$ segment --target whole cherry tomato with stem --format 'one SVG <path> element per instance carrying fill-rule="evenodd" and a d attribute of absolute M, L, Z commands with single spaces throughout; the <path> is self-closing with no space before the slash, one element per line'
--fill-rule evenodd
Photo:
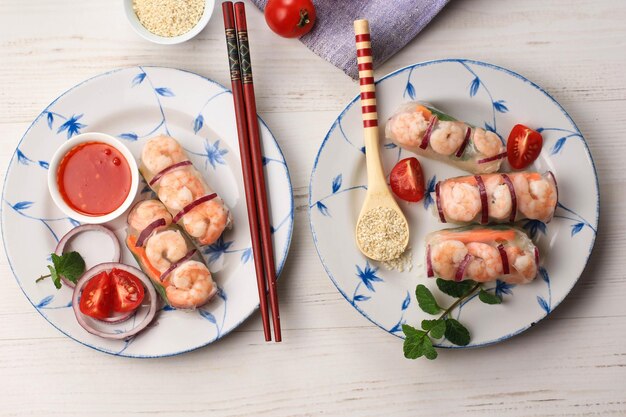
<path fill-rule="evenodd" d="M 264 14 L 267 24 L 274 32 L 283 37 L 290 38 L 299 37 L 309 32 L 315 23 L 316 17 L 316 13 L 315 8 L 311 0 L 269 0 L 266 6 Z"/>

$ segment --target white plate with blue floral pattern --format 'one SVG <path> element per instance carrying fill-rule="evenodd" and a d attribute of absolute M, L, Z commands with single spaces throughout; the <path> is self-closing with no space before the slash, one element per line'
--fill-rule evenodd
<path fill-rule="evenodd" d="M 404 101 L 416 100 L 428 102 L 460 119 L 496 132 L 504 139 L 516 123 L 523 123 L 542 132 L 544 144 L 540 157 L 529 169 L 554 172 L 559 184 L 559 202 L 555 217 L 549 224 L 529 220 L 520 224 L 537 244 L 542 255 L 539 277 L 529 285 L 511 285 L 499 281 L 487 286 L 489 291 L 503 297 L 503 303 L 495 306 L 483 304 L 475 297 L 467 299 L 452 314 L 467 325 L 472 336 L 469 348 L 498 342 L 520 333 L 542 319 L 561 303 L 581 275 L 594 245 L 599 215 L 599 193 L 595 167 L 583 136 L 565 110 L 543 89 L 512 71 L 482 62 L 456 59 L 420 63 L 398 70 L 376 81 L 378 114 L 381 126 Z M 432 318 L 421 311 L 416 304 L 414 293 L 417 283 L 428 285 L 442 305 L 450 305 L 452 299 L 437 290 L 433 279 L 427 279 L 424 270 L 424 238 L 427 233 L 451 226 L 441 225 L 431 211 L 432 197 L 417 203 L 398 202 L 409 220 L 413 270 L 403 272 L 391 271 L 361 255 L 354 243 L 355 224 L 365 194 L 366 176 L 362 132 L 361 112 L 357 96 L 343 110 L 331 127 L 322 144 L 314 164 L 310 186 L 310 223 L 317 250 L 326 271 L 340 292 L 352 306 L 372 322 L 393 335 L 403 337 L 402 323 L 418 326 L 422 319 Z M 428 190 L 432 193 L 436 181 L 468 173 L 436 161 L 420 158 Z M 382 157 L 387 174 L 399 159 L 412 155 L 384 139 L 381 127 Z M 437 346 L 452 347 L 444 338 Z"/>
<path fill-rule="evenodd" d="M 20 142 L 7 170 L 2 203 L 2 229 L 4 245 L 11 268 L 23 292 L 41 315 L 64 334 L 85 345 L 104 352 L 128 357 L 158 357 L 179 354 L 204 346 L 226 335 L 253 313 L 258 306 L 258 296 L 251 247 L 232 97 L 231 92 L 219 84 L 196 74 L 176 69 L 156 67 L 134 67 L 112 71 L 92 78 L 70 89 L 50 104 L 34 121 Z M 71 290 L 65 287 L 57 291 L 49 280 L 35 284 L 35 279 L 44 272 L 59 238 L 79 223 L 62 214 L 52 201 L 46 183 L 48 163 L 55 150 L 66 140 L 77 134 L 90 131 L 104 132 L 121 139 L 138 158 L 143 142 L 159 133 L 169 134 L 178 139 L 207 180 L 232 210 L 235 226 L 203 252 L 219 288 L 218 295 L 204 307 L 191 311 L 162 308 L 149 328 L 135 337 L 120 341 L 102 339 L 88 333 L 78 325 L 71 307 Z M 261 133 L 273 231 L 275 258 L 278 273 L 282 270 L 290 244 L 294 212 L 292 190 L 288 169 L 280 147 L 265 124 L 261 122 Z M 125 216 L 109 224 L 123 243 Z M 86 239 L 86 252 L 99 250 L 97 241 Z M 130 252 L 123 247 L 122 261 L 135 265 Z M 144 188 L 138 198 L 147 197 L 150 189 Z M 128 322 L 117 325 L 120 331 L 132 325 Z"/>

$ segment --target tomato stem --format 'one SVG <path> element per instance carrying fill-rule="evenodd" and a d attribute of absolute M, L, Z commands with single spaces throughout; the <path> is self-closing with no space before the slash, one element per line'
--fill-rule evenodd
<path fill-rule="evenodd" d="M 297 25 L 300 29 L 301 28 L 305 26 L 310 22 L 308 12 L 305 8 L 301 8 L 303 9 L 300 9 L 300 19 Z"/>

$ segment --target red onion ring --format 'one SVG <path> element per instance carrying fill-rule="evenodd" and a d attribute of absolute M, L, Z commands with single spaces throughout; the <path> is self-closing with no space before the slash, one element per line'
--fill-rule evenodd
<path fill-rule="evenodd" d="M 148 185 L 151 186 L 151 187 L 161 179 L 163 175 L 175 169 L 183 166 L 192 165 L 192 161 L 186 160 L 188 161 L 183 161 L 169 166 L 165 168 L 159 172 L 149 181 Z"/>
<path fill-rule="evenodd" d="M 71 238 L 80 233 L 90 231 L 96 231 L 101 232 L 110 237 L 114 247 L 114 252 L 112 262 L 119 262 L 120 260 L 121 253 L 119 241 L 113 232 L 105 226 L 94 224 L 84 224 L 74 228 L 64 235 L 58 243 L 55 249 L 55 254 L 58 256 L 62 256 L 66 245 Z M 74 288 L 75 284 L 61 275 L 60 277 L 64 284 L 70 288 Z"/>
<path fill-rule="evenodd" d="M 478 164 L 481 164 L 505 158 L 507 156 L 507 152 L 503 152 L 494 156 L 482 159 L 477 161 Z"/>
<path fill-rule="evenodd" d="M 136 334 L 145 328 L 153 319 L 156 313 L 157 301 L 156 292 L 149 278 L 140 270 L 131 266 L 115 262 L 109 263 L 101 263 L 91 268 L 82 275 L 75 286 L 72 298 L 72 307 L 78 323 L 88 332 L 97 336 L 109 339 L 123 339 Z M 90 280 L 101 272 L 113 269 L 114 267 L 134 275 L 142 282 L 149 296 L 150 305 L 148 313 L 144 319 L 132 329 L 126 332 L 120 333 L 109 333 L 103 332 L 89 325 L 79 307 L 79 300 L 83 289 Z"/>
<path fill-rule="evenodd" d="M 435 187 L 435 190 L 436 204 L 439 216 L 442 223 L 446 223 L 445 214 L 444 216 L 443 210 L 441 206 L 440 195 L 440 182 L 438 182 Z"/>
<path fill-rule="evenodd" d="M 507 186 L 509 190 L 511 198 L 511 205 L 512 207 L 510 216 L 509 220 L 510 222 L 514 222 L 516 217 L 517 207 L 517 199 L 515 189 L 512 182 L 510 178 L 507 174 L 501 174 L 501 176 L 504 182 Z"/>
<path fill-rule="evenodd" d="M 506 274 L 505 275 L 510 273 L 508 257 L 503 245 L 499 244 L 497 248 L 500 254 L 501 259 L 503 268 L 503 274 Z"/>
<path fill-rule="evenodd" d="M 538 267 L 540 262 L 539 252 L 538 248 L 535 245 L 534 250 L 534 252 L 535 260 Z"/>
<path fill-rule="evenodd" d="M 431 246 L 427 244 L 426 255 L 427 275 L 428 278 L 434 277 L 434 273 L 432 265 L 431 256 Z"/>
<path fill-rule="evenodd" d="M 481 219 L 480 224 L 487 224 L 489 219 L 488 212 L 488 199 L 486 189 L 483 181 L 481 175 L 475 175 L 474 177 L 476 181 L 479 190 L 481 202 Z"/>
<path fill-rule="evenodd" d="M 438 120 L 438 119 L 436 115 L 432 115 L 425 133 L 421 143 L 419 146 L 420 148 L 425 150 L 428 146 L 430 137 L 435 124 Z"/>
<path fill-rule="evenodd" d="M 148 225 L 145 229 L 141 231 L 139 235 L 135 247 L 142 247 L 147 239 L 150 237 L 154 230 L 160 227 L 165 226 L 167 222 L 164 218 L 159 218 Z"/>
<path fill-rule="evenodd" d="M 466 132 L 464 140 L 462 143 L 460 147 L 455 154 L 456 157 L 460 158 L 463 154 L 469 141 L 470 136 L 471 132 L 471 127 L 468 126 Z"/>
<path fill-rule="evenodd" d="M 462 281 L 466 267 L 470 262 L 472 258 L 471 254 L 466 254 L 464 258 L 460 264 L 459 267 L 456 272 L 455 277 L 455 281 L 458 281 L 456 282 Z"/>
<path fill-rule="evenodd" d="M 182 217 L 194 208 L 199 205 L 203 203 L 211 200 L 217 197 L 217 193 L 212 193 L 199 198 L 193 201 L 186 206 L 177 213 L 173 218 L 173 223 L 177 223 Z"/>
<path fill-rule="evenodd" d="M 174 263 L 170 265 L 170 267 L 164 272 L 163 272 L 159 278 L 160 283 L 161 282 L 175 269 L 183 263 L 193 257 L 197 250 L 195 249 L 191 249 L 185 256 Z"/>
<path fill-rule="evenodd" d="M 95 319 L 104 322 L 108 324 L 117 324 L 123 322 L 127 320 L 134 315 L 136 311 L 139 307 L 138 305 L 135 309 L 128 312 L 120 313 L 115 313 L 115 315 L 111 317 L 102 319 L 99 318 Z"/>

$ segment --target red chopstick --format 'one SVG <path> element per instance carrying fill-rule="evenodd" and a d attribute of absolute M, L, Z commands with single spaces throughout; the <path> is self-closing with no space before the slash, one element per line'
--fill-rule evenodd
<path fill-rule="evenodd" d="M 254 185 L 253 172 L 251 162 L 248 133 L 242 83 L 238 48 L 235 27 L 234 15 L 232 2 L 228 1 L 222 4 L 231 80 L 240 151 L 249 224 L 251 234 L 253 255 L 255 266 L 265 341 L 271 341 L 271 336 L 266 293 L 266 284 L 263 267 L 263 262 Z"/>
<path fill-rule="evenodd" d="M 268 207 L 261 146 L 252 72 L 244 2 L 238 2 L 234 4 L 235 12 L 235 21 L 239 46 L 240 60 L 242 75 L 243 91 L 246 110 L 248 132 L 252 159 L 253 176 L 256 194 L 256 201 L 261 229 L 261 235 L 263 246 L 263 256 L 265 273 L 269 286 L 269 294 L 272 316 L 275 342 L 281 342 L 281 332 L 276 280 L 275 264 L 269 213 Z"/>

